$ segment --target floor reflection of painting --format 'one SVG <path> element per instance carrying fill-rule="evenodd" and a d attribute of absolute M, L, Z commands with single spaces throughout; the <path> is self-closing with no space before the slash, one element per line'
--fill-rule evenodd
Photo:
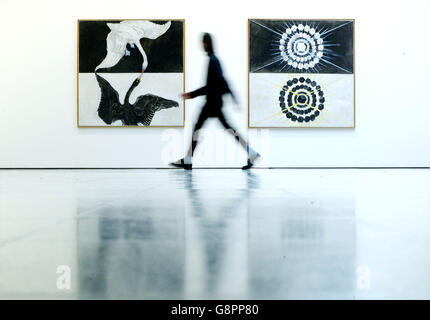
<path fill-rule="evenodd" d="M 181 298 L 184 290 L 183 285 L 184 245 L 182 241 L 183 235 L 182 215 L 175 218 L 170 217 L 171 210 L 158 210 L 156 215 L 150 213 L 145 208 L 118 206 L 105 210 L 101 209 L 93 214 L 98 218 L 84 219 L 80 220 L 78 227 L 79 233 L 78 243 L 79 253 L 78 260 L 80 271 L 80 298 L 85 299 L 93 297 L 100 299 L 115 299 L 119 297 L 130 299 L 142 298 L 149 299 L 164 296 L 168 298 Z"/>

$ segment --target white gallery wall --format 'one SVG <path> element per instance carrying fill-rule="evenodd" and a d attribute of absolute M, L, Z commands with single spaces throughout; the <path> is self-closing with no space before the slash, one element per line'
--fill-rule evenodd
<path fill-rule="evenodd" d="M 187 145 L 191 128 L 204 101 L 201 97 L 186 102 L 186 129 L 140 128 L 76 128 L 77 62 L 77 19 L 123 19 L 132 18 L 167 19 L 172 18 L 186 19 L 185 30 L 186 90 L 194 90 L 205 83 L 207 61 L 200 44 L 201 31 L 214 33 L 216 49 L 228 80 L 239 98 L 242 111 L 236 111 L 230 99 L 226 99 L 225 112 L 242 133 L 247 134 L 265 159 L 259 166 L 282 167 L 367 167 L 430 166 L 430 77 L 430 45 L 427 23 L 430 6 L 429 0 L 391 1 L 358 1 L 310 0 L 303 2 L 269 0 L 249 2 L 235 1 L 126 1 L 34 1 L 0 0 L 0 28 L 1 32 L 0 61 L 0 168 L 60 167 L 69 168 L 89 167 L 112 168 L 141 167 L 167 167 L 167 162 L 180 156 Z M 329 18 L 356 18 L 356 129 L 309 128 L 271 129 L 247 129 L 247 18 Z M 213 120 L 203 134 L 204 140 L 196 153 L 195 166 L 208 167 L 236 167 L 244 164 L 245 155 Z"/>

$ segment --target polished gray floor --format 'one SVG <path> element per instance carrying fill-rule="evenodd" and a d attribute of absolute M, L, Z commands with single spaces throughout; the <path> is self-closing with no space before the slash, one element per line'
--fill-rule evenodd
<path fill-rule="evenodd" d="M 190 172 L 177 170 L 0 170 L 0 298 L 81 299 L 328 299 L 430 299 L 430 170 L 254 170 L 248 173 L 237 170 L 200 170 Z"/>

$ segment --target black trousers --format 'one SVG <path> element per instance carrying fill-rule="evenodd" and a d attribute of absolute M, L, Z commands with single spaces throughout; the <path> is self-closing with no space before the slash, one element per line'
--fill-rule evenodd
<path fill-rule="evenodd" d="M 191 145 L 189 150 L 188 155 L 192 157 L 197 146 L 198 142 L 198 132 L 202 127 L 208 118 L 216 118 L 220 121 L 224 128 L 228 130 L 242 146 L 248 153 L 249 147 L 247 142 L 239 134 L 227 121 L 222 111 L 222 97 L 216 98 L 208 99 L 201 112 L 193 130 L 192 139 Z"/>

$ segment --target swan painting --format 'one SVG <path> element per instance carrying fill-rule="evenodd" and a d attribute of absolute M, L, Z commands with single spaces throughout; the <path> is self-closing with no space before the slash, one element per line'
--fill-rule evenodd
<path fill-rule="evenodd" d="M 142 55 L 143 59 L 142 72 L 144 72 L 148 65 L 148 58 L 140 42 L 140 38 L 156 39 L 167 31 L 171 27 L 171 22 L 169 21 L 162 25 L 149 21 L 142 21 L 126 20 L 119 23 L 107 23 L 107 25 L 111 31 L 108 35 L 106 40 L 107 46 L 107 54 L 103 61 L 96 67 L 95 71 L 102 68 L 109 68 L 115 66 L 121 59 L 125 55 L 129 55 L 129 51 L 125 48 L 129 43 L 132 47 L 136 46 Z"/>
<path fill-rule="evenodd" d="M 133 125 L 137 126 L 140 123 L 145 126 L 149 126 L 156 112 L 161 110 L 179 106 L 178 102 L 150 94 L 139 96 L 134 104 L 132 104 L 128 101 L 133 90 L 139 85 L 141 78 L 139 77 L 135 80 L 127 92 L 124 100 L 124 104 L 120 104 L 118 92 L 114 89 L 112 87 L 107 80 L 96 74 L 97 80 L 101 89 L 101 98 L 98 110 L 98 114 L 107 124 L 111 124 L 114 121 L 121 120 L 124 125 Z"/>
<path fill-rule="evenodd" d="M 78 127 L 103 127 L 148 126 L 184 127 L 184 102 L 180 100 L 180 95 L 184 90 L 184 20 L 173 20 L 78 20 Z"/>

